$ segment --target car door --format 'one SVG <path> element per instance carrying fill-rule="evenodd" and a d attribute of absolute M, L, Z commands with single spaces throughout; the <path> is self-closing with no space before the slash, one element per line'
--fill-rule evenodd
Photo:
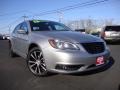
<path fill-rule="evenodd" d="M 13 51 L 16 52 L 18 51 L 18 44 L 17 46 L 18 41 L 17 43 L 18 37 L 18 33 L 17 32 L 20 28 L 21 24 L 20 24 L 18 25 L 17 25 L 12 33 L 11 37 L 12 47 Z"/>
<path fill-rule="evenodd" d="M 18 46 L 17 44 L 19 52 L 19 53 L 22 57 L 26 57 L 26 55 L 28 44 L 29 43 L 28 40 L 29 34 L 28 30 L 28 26 L 26 22 L 23 22 L 21 25 L 20 30 L 23 30 L 27 33 L 18 33 L 18 39 L 17 40 L 18 44 L 17 42 Z"/>

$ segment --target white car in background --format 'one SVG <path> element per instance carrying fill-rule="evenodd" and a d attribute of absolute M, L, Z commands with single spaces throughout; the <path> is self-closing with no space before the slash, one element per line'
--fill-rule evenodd
<path fill-rule="evenodd" d="M 116 25 L 112 26 L 107 26 L 103 29 L 101 33 L 101 37 L 106 41 L 120 41 L 120 25 L 118 26 L 119 25 Z"/>

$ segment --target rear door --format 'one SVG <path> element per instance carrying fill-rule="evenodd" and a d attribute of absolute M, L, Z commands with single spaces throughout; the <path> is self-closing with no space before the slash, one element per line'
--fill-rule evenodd
<path fill-rule="evenodd" d="M 24 23 L 21 23 L 21 25 L 20 29 L 25 31 L 27 33 L 23 34 L 20 34 L 22 33 L 18 34 L 18 39 L 17 40 L 18 44 L 17 42 L 17 47 L 19 51 L 19 54 L 24 57 L 26 57 L 26 54 L 28 46 L 29 40 L 28 42 L 29 34 L 28 30 L 29 32 L 28 27 L 28 26 L 26 22 L 22 22 Z"/>
<path fill-rule="evenodd" d="M 17 52 L 18 50 L 18 43 L 17 45 L 18 41 L 17 43 L 18 35 L 17 31 L 20 29 L 21 25 L 20 23 L 19 25 L 17 25 L 12 33 L 11 37 L 10 38 L 12 39 L 10 39 L 12 43 L 12 48 L 14 52 Z"/>

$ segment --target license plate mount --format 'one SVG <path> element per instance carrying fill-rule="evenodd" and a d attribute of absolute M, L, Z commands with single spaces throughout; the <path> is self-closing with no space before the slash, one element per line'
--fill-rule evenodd
<path fill-rule="evenodd" d="M 97 57 L 96 62 L 96 66 L 101 65 L 105 63 L 104 58 L 103 56 L 99 56 L 101 57 Z"/>

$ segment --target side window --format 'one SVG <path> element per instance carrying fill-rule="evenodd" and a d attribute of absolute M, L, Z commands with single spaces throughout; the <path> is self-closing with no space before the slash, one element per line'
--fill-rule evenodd
<path fill-rule="evenodd" d="M 28 31 L 28 27 L 26 23 L 24 21 L 21 25 L 20 29 L 25 30 L 27 33 Z"/>
<path fill-rule="evenodd" d="M 61 26 L 59 25 L 54 25 L 55 29 L 58 30 L 63 30 L 66 29 Z"/>
<path fill-rule="evenodd" d="M 16 26 L 13 32 L 13 33 L 17 33 L 17 30 L 19 30 L 21 25 L 22 24 L 20 24 Z"/>

